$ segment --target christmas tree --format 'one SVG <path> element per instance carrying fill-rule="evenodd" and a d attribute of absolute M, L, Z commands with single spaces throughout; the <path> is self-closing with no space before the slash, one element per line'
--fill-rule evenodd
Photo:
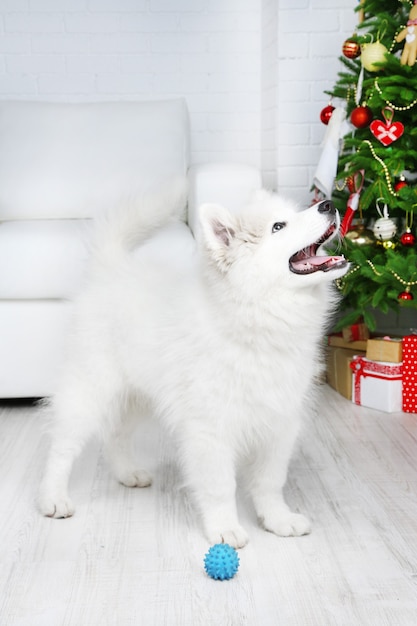
<path fill-rule="evenodd" d="M 417 307 L 417 251 L 415 231 L 417 219 L 417 0 L 364 0 L 357 6 L 358 26 L 350 38 L 342 44 L 341 67 L 335 87 L 329 93 L 331 100 L 320 114 L 330 133 L 322 153 L 321 173 L 327 170 L 327 178 L 332 177 L 332 158 L 335 170 L 332 182 L 320 184 L 320 172 L 315 177 L 315 188 L 332 198 L 342 217 L 343 252 L 351 262 L 351 269 L 337 284 L 343 296 L 342 307 L 344 315 L 338 326 L 356 322 L 361 316 L 372 330 L 375 326 L 372 308 L 384 312 L 401 307 Z M 335 132 L 338 143 L 335 151 L 334 142 Z"/>

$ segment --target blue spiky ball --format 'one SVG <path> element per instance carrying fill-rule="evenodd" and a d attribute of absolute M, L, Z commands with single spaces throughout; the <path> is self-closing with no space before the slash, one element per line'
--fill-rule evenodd
<path fill-rule="evenodd" d="M 216 580 L 230 580 L 236 573 L 239 566 L 239 558 L 235 549 L 228 544 L 214 544 L 205 556 L 204 562 L 205 570 L 210 577 Z"/>

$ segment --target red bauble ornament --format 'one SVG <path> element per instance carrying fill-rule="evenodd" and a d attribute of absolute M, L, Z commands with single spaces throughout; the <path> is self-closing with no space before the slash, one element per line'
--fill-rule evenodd
<path fill-rule="evenodd" d="M 407 183 L 404 177 L 402 176 L 401 176 L 398 182 L 394 185 L 394 189 L 396 192 L 400 190 L 402 188 L 407 186 Z"/>
<path fill-rule="evenodd" d="M 408 301 L 414 300 L 413 294 L 410 292 L 408 286 L 405 291 L 404 291 L 399 294 L 397 299 L 399 300 Z"/>
<path fill-rule="evenodd" d="M 350 118 L 353 125 L 357 128 L 364 128 L 369 125 L 373 118 L 373 113 L 369 106 L 363 105 L 364 106 L 359 106 L 354 109 L 351 114 Z"/>
<path fill-rule="evenodd" d="M 335 108 L 331 105 L 330 104 L 324 108 L 323 109 L 320 114 L 320 119 L 322 123 L 326 125 L 328 124 L 333 112 Z"/>
<path fill-rule="evenodd" d="M 359 43 L 354 39 L 349 38 L 344 42 L 342 50 L 344 56 L 350 59 L 354 59 L 360 56 L 361 50 Z"/>
<path fill-rule="evenodd" d="M 414 245 L 416 241 L 416 237 L 415 236 L 410 230 L 407 230 L 401 235 L 400 240 L 401 244 L 405 246 L 412 246 Z"/>
<path fill-rule="evenodd" d="M 320 120 L 321 120 L 323 124 L 327 125 L 328 124 L 333 112 L 335 108 L 335 107 L 330 104 L 329 105 L 323 108 L 320 114 Z"/>

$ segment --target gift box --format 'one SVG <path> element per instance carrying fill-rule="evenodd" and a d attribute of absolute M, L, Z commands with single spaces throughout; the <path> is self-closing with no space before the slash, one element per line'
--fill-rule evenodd
<path fill-rule="evenodd" d="M 363 323 L 358 323 L 342 328 L 342 335 L 344 340 L 349 343 L 356 341 L 360 341 L 367 340 L 370 336 L 368 327 Z"/>
<path fill-rule="evenodd" d="M 411 413 L 417 413 L 417 335 L 410 335 L 403 338 L 403 401 L 402 408 L 404 412 Z"/>
<path fill-rule="evenodd" d="M 369 339 L 367 343 L 366 356 L 367 359 L 375 361 L 380 361 L 398 363 L 402 362 L 402 338 L 379 337 L 375 338 Z"/>
<path fill-rule="evenodd" d="M 352 371 L 352 402 L 359 405 L 390 413 L 402 410 L 402 363 L 394 363 L 388 362 L 372 361 L 362 356 L 356 356 L 350 364 Z"/>
<path fill-rule="evenodd" d="M 343 396 L 349 400 L 352 398 L 352 372 L 350 368 L 350 364 L 354 357 L 354 356 L 359 354 L 365 357 L 365 352 L 359 352 L 354 350 L 332 346 L 328 346 L 327 351 L 326 376 L 327 382 L 330 386 Z"/>
<path fill-rule="evenodd" d="M 328 336 L 328 345 L 333 347 L 337 347 L 344 348 L 356 351 L 366 351 L 367 347 L 367 340 L 347 341 L 344 339 L 342 333 L 334 334 Z"/>

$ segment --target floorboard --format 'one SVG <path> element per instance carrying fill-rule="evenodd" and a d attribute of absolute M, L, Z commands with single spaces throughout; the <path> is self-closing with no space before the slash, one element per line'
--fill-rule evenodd
<path fill-rule="evenodd" d="M 0 403 L 0 626 L 414 626 L 417 622 L 417 415 L 399 413 L 387 414 L 355 406 L 323 384 L 319 411 L 309 419 L 292 463 L 286 491 L 288 500 L 294 508 L 313 518 L 313 534 L 299 538 L 279 538 L 258 528 L 251 504 L 242 495 L 238 502 L 242 520 L 250 534 L 250 544 L 239 552 L 241 562 L 238 573 L 232 581 L 216 582 L 206 576 L 202 561 L 209 546 L 202 535 L 197 516 L 186 491 L 182 489 L 179 472 L 169 440 L 161 436 L 152 423 L 146 424 L 141 439 L 143 463 L 155 476 L 151 489 L 134 490 L 121 487 L 111 476 L 97 444 L 91 444 L 78 461 L 71 480 L 71 489 L 78 508 L 74 517 L 66 520 L 45 519 L 38 514 L 34 502 L 46 447 L 35 405 Z"/>

